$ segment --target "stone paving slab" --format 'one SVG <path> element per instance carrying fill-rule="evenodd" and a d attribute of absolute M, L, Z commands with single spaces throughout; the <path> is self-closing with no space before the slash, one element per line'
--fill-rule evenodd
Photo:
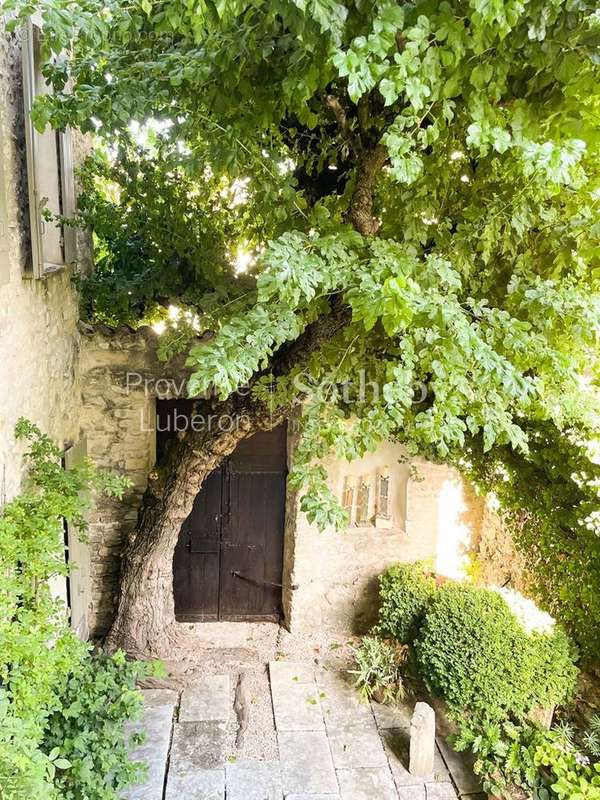
<path fill-rule="evenodd" d="M 223 767 L 226 754 L 226 723 L 221 721 L 211 721 L 207 722 L 182 722 L 174 724 L 170 756 L 170 770 L 178 771 L 180 767 L 201 770 Z"/>
<path fill-rule="evenodd" d="M 171 729 L 174 712 L 178 698 L 177 692 L 164 689 L 142 690 L 144 708 L 142 720 L 125 725 L 127 736 L 145 731 L 145 741 L 131 749 L 131 760 L 144 762 L 147 766 L 146 778 L 143 783 L 130 787 L 123 792 L 123 800 L 162 800 L 166 767 L 171 737 Z"/>
<path fill-rule="evenodd" d="M 155 689 L 145 689 L 141 690 L 143 703 L 144 713 L 150 709 L 169 707 L 172 709 L 178 704 L 179 696 L 178 692 L 174 690 L 157 688 Z"/>
<path fill-rule="evenodd" d="M 449 782 L 433 783 L 428 782 L 426 785 L 426 794 L 427 800 L 457 800 L 458 796 L 454 788 L 453 784 Z"/>
<path fill-rule="evenodd" d="M 340 800 L 339 795 L 327 794 L 289 794 L 285 796 L 285 800 Z"/>
<path fill-rule="evenodd" d="M 363 724 L 367 725 L 373 723 L 373 715 L 369 703 L 362 700 L 356 689 L 352 686 L 338 673 L 332 673 L 321 669 L 316 676 L 322 710 L 327 728 L 332 729 L 341 726 L 357 724 Z"/>
<path fill-rule="evenodd" d="M 240 761 L 235 763 L 226 765 L 226 784 L 227 800 L 282 800 L 283 792 L 279 762 Z"/>
<path fill-rule="evenodd" d="M 334 765 L 336 769 L 347 768 L 375 768 L 388 766 L 388 760 L 377 729 L 372 718 L 370 725 L 359 724 L 328 730 L 328 736 Z"/>
<path fill-rule="evenodd" d="M 382 704 L 372 701 L 371 705 L 377 724 L 380 729 L 400 729 L 404 728 L 409 729 L 414 709 L 412 705 L 406 704 L 394 705 Z"/>
<path fill-rule="evenodd" d="M 170 766 L 165 796 L 165 800 L 225 800 L 225 769 L 191 770 L 175 770 Z"/>
<path fill-rule="evenodd" d="M 302 662 L 271 661 L 269 664 L 269 672 L 272 685 L 296 683 L 314 683 L 315 679 L 315 671 L 312 665 Z"/>
<path fill-rule="evenodd" d="M 397 792 L 388 766 L 375 769 L 337 769 L 337 776 L 339 783 L 341 800 L 397 800 Z"/>
<path fill-rule="evenodd" d="M 338 786 L 327 737 L 324 731 L 314 731 L 310 732 L 300 731 L 290 732 L 281 730 L 278 734 L 280 755 L 281 773 L 284 795 L 293 794 L 338 794 Z"/>
<path fill-rule="evenodd" d="M 420 781 L 408 771 L 409 757 L 409 746 L 410 740 L 409 731 L 405 729 L 386 729 L 381 732 L 385 750 L 388 757 L 391 770 L 397 786 L 410 786 Z M 452 780 L 437 745 L 434 760 L 434 774 L 430 777 L 430 782 L 447 782 Z"/>
<path fill-rule="evenodd" d="M 424 783 L 420 783 L 416 785 L 397 786 L 398 800 L 428 800 Z"/>
<path fill-rule="evenodd" d="M 179 718 L 179 722 L 225 721 L 229 718 L 232 707 L 231 689 L 229 675 L 205 675 L 201 684 L 183 691 L 181 699 Z"/>
<path fill-rule="evenodd" d="M 278 731 L 315 731 L 324 729 L 323 713 L 321 708 L 318 687 L 313 683 L 298 683 L 300 684 L 276 685 L 272 686 L 272 700 L 276 727 Z"/>

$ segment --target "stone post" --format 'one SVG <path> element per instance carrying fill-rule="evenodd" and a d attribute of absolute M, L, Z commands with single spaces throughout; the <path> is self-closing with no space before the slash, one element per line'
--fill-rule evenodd
<path fill-rule="evenodd" d="M 412 716 L 410 730 L 410 749 L 409 772 L 416 777 L 427 780 L 433 775 L 434 769 L 435 739 L 435 712 L 427 703 L 417 702 Z"/>

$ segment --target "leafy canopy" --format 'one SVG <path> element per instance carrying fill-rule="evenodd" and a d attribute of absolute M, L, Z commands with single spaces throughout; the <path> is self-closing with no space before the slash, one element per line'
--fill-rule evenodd
<path fill-rule="evenodd" d="M 412 451 L 459 463 L 490 488 L 504 484 L 509 460 L 510 486 L 519 486 L 539 465 L 535 451 L 543 429 L 552 441 L 585 442 L 593 438 L 598 352 L 599 65 L 600 15 L 592 2 L 565 0 L 419 0 L 411 3 L 321 0 L 126 0 L 7 0 L 21 17 L 37 9 L 44 18 L 48 62 L 45 71 L 55 90 L 35 106 L 35 124 L 71 125 L 96 133 L 101 147 L 85 170 L 81 218 L 96 229 L 99 256 L 95 275 L 82 285 L 87 311 L 94 318 L 114 323 L 166 319 L 165 354 L 185 348 L 193 371 L 190 392 L 214 390 L 223 398 L 270 366 L 279 350 L 337 305 L 351 308 L 350 321 L 303 368 L 254 382 L 256 395 L 278 403 L 291 398 L 301 377 L 306 401 L 293 481 L 308 488 L 302 507 L 321 525 L 345 520 L 314 460 L 332 451 L 351 459 L 386 438 L 404 442 Z M 568 507 L 543 492 L 528 518 L 551 540 L 567 538 L 588 566 L 595 589 L 567 619 L 576 629 L 599 595 L 600 558 L 597 521 L 588 515 L 598 472 L 584 445 L 577 450 L 577 468 L 558 479 L 568 484 Z M 338 387 L 359 377 L 380 387 L 366 402 L 353 402 Z M 565 607 L 580 605 L 551 565 L 553 591 L 559 587 Z M 554 455 L 546 446 L 540 474 L 551 474 Z M 427 386 L 426 397 L 415 403 L 414 384 Z M 166 313 L 170 303 L 182 310 L 175 322 Z M 213 333 L 196 342 L 198 330 Z M 518 510 L 518 496 L 505 499 Z"/>

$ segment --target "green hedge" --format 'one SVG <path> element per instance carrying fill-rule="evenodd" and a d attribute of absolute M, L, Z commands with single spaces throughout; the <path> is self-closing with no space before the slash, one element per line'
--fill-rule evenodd
<path fill-rule="evenodd" d="M 417 634 L 424 617 L 427 606 L 433 596 L 436 587 L 435 580 L 425 572 L 425 565 L 421 562 L 411 563 L 400 563 L 390 566 L 379 578 L 379 591 L 380 603 L 376 633 L 386 638 L 394 638 L 405 644 L 411 643 Z"/>
<path fill-rule="evenodd" d="M 501 718 L 509 714 L 523 716 L 533 707 L 540 705 L 546 707 L 563 702 L 573 690 L 577 673 L 569 640 L 560 628 L 556 627 L 549 633 L 527 633 L 502 596 L 495 591 L 464 584 L 449 583 L 437 590 L 429 603 L 415 647 L 416 658 L 422 675 L 430 691 L 446 701 L 453 710 L 478 713 L 490 719 Z"/>
<path fill-rule="evenodd" d="M 61 466 L 61 452 L 51 440 L 25 419 L 18 422 L 15 436 L 29 444 L 29 477 L 23 491 L 0 510 L 0 800 L 117 800 L 119 789 L 138 774 L 139 768 L 129 762 L 125 745 L 124 722 L 139 711 L 140 696 L 132 690 L 136 679 L 148 667 L 125 661 L 123 654 L 98 659 L 90 654 L 90 645 L 79 640 L 68 625 L 64 607 L 53 598 L 48 581 L 55 576 L 68 574 L 62 543 L 64 518 L 80 529 L 84 536 L 86 501 L 91 486 L 119 497 L 127 482 L 98 472 L 88 462 L 66 472 Z"/>

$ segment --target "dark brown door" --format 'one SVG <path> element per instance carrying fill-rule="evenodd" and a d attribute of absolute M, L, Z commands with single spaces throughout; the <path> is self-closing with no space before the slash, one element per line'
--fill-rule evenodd
<path fill-rule="evenodd" d="M 281 610 L 281 594 L 286 468 L 286 428 L 282 426 L 269 432 L 261 432 L 243 441 L 221 467 L 206 479 L 194 503 L 193 510 L 182 526 L 174 558 L 174 592 L 176 616 L 179 621 L 197 621 L 221 619 L 273 619 L 279 617 Z"/>

